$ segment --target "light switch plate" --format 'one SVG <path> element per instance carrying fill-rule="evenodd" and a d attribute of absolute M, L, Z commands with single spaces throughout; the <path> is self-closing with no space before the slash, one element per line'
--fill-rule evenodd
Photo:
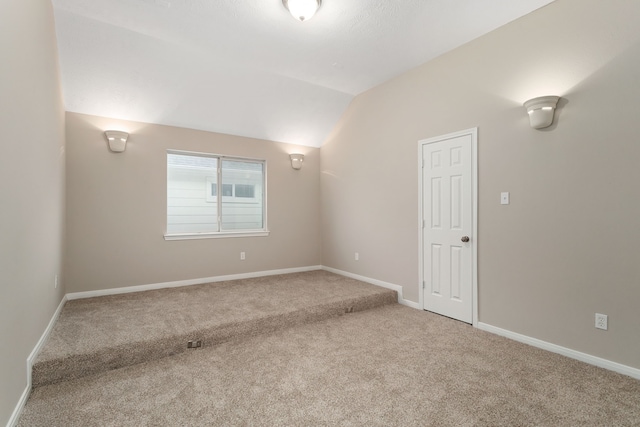
<path fill-rule="evenodd" d="M 500 199 L 501 204 L 504 205 L 508 205 L 509 203 L 509 196 L 510 198 L 509 192 L 501 192 Z"/>

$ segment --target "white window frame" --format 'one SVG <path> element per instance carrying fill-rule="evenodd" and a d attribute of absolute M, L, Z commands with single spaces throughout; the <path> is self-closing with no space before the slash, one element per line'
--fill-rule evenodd
<path fill-rule="evenodd" d="M 167 233 L 165 228 L 164 240 L 183 240 L 221 238 L 254 237 L 264 237 L 269 236 L 269 231 L 267 225 L 267 161 L 263 159 L 221 155 L 210 153 L 197 152 L 180 150 L 168 149 L 166 159 L 168 159 L 168 155 L 172 154 L 214 158 L 218 159 L 217 178 L 217 182 L 222 184 L 222 160 L 246 161 L 259 163 L 263 163 L 263 204 L 262 208 L 263 228 L 254 230 L 228 231 L 222 231 L 221 228 L 222 219 L 221 215 L 222 207 L 222 192 L 220 187 L 217 192 L 218 214 L 219 231 L 215 232 L 173 233 Z M 165 227 L 167 226 L 167 201 L 165 198 Z M 165 160 L 165 170 L 168 172 L 167 162 Z M 168 190 L 168 173 L 165 186 L 166 185 Z M 165 195 L 169 194 L 166 191 Z"/>

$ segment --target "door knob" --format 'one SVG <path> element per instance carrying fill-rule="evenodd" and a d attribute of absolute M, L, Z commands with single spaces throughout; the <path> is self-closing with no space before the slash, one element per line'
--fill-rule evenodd
<path fill-rule="evenodd" d="M 467 243 L 465 242 L 469 242 L 469 240 L 470 240 L 468 236 L 463 236 L 461 239 L 461 241 Z"/>

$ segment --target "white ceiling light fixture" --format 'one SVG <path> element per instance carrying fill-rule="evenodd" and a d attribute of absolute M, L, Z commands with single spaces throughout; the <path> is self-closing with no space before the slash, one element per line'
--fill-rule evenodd
<path fill-rule="evenodd" d="M 291 14 L 295 18 L 301 21 L 306 21 L 313 17 L 319 8 L 323 0 L 282 0 L 282 2 L 285 7 Z"/>
<path fill-rule="evenodd" d="M 553 123 L 554 115 L 557 103 L 560 98 L 557 96 L 543 96 L 528 100 L 524 104 L 525 107 L 529 116 L 531 128 L 540 129 L 548 127 Z"/>

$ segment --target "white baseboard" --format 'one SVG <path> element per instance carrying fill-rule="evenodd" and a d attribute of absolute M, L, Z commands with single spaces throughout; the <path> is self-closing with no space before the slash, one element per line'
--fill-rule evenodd
<path fill-rule="evenodd" d="M 403 290 L 402 286 L 378 280 L 348 272 L 325 266 L 320 267 L 324 270 L 361 281 L 396 291 L 398 295 L 398 303 L 412 308 L 419 309 L 419 304 L 415 302 L 408 300 L 403 299 Z"/>
<path fill-rule="evenodd" d="M 49 336 L 67 300 L 66 294 L 62 299 L 52 317 L 45 330 L 27 359 L 27 377 L 29 388 L 30 388 L 32 382 L 31 373 L 33 364 L 36 359 Z"/>
<path fill-rule="evenodd" d="M 274 275 L 320 270 L 324 270 L 389 289 L 394 290 L 398 293 L 398 302 L 403 305 L 418 309 L 419 307 L 418 303 L 412 301 L 406 300 L 402 297 L 403 293 L 403 288 L 398 285 L 362 276 L 325 266 L 318 265 L 316 266 L 311 266 L 283 269 L 254 272 L 212 277 L 192 279 L 152 284 L 88 291 L 69 293 L 65 296 L 65 300 L 72 300 L 103 296 L 113 295 L 159 289 L 186 286 L 225 281 L 269 276 Z"/>
<path fill-rule="evenodd" d="M 6 427 L 14 427 L 17 423 L 27 401 L 30 394 L 31 387 L 29 383 L 22 394 L 20 399 L 7 423 Z"/>
<path fill-rule="evenodd" d="M 479 322 L 476 328 L 492 333 L 545 350 L 609 370 L 635 378 L 640 380 L 640 369 L 635 368 L 605 359 L 554 344 L 524 335 L 500 328 L 485 323 Z"/>
<path fill-rule="evenodd" d="M 140 285 L 91 291 L 69 293 L 65 296 L 68 300 L 72 300 L 111 295 L 145 291 L 202 284 L 233 280 L 261 277 L 275 275 L 318 270 L 323 268 L 320 266 L 308 266 L 302 267 L 254 272 L 212 277 L 158 283 L 154 284 Z"/>
<path fill-rule="evenodd" d="M 62 299 L 43 333 L 28 357 L 26 362 L 27 368 L 27 384 L 12 414 L 7 423 L 7 427 L 12 427 L 16 425 L 31 392 L 32 380 L 32 368 L 33 364 L 49 336 L 67 300 L 66 294 Z"/>

